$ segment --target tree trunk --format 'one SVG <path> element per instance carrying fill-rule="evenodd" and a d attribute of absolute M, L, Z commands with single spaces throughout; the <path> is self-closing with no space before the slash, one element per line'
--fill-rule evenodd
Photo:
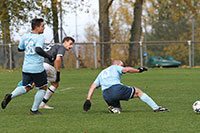
<path fill-rule="evenodd" d="M 140 41 L 141 37 L 142 28 L 141 27 L 142 11 L 143 0 L 136 0 L 134 11 L 134 19 L 132 25 L 130 33 L 131 32 L 130 42 L 136 41 Z M 129 44 L 129 51 L 128 64 L 132 66 L 133 65 L 138 65 L 138 61 L 139 49 L 139 44 Z"/>
<path fill-rule="evenodd" d="M 7 7 L 9 7 L 8 2 L 5 1 L 3 4 L 2 8 L 4 8 L 4 12 L 5 11 L 1 21 L 2 30 L 3 40 L 3 44 L 8 44 L 6 45 L 8 46 L 4 46 L 4 51 L 6 59 L 6 69 L 15 68 L 14 56 L 15 55 L 11 54 L 11 59 L 10 56 L 10 52 L 13 53 L 12 47 L 10 51 L 9 49 L 9 46 L 8 45 L 11 41 L 10 36 L 10 19 L 9 12 Z M 12 63 L 10 66 L 10 62 L 12 61 Z"/>
<path fill-rule="evenodd" d="M 59 43 L 59 39 L 58 28 L 58 9 L 57 7 L 58 3 L 57 5 L 58 1 L 56 0 L 52 0 L 51 3 L 53 18 L 53 29 L 54 41 L 55 43 Z"/>
<path fill-rule="evenodd" d="M 111 0 L 109 3 L 108 0 L 99 0 L 99 28 L 100 38 L 100 42 L 110 42 L 110 35 L 109 18 L 109 7 L 111 4 L 113 0 Z M 101 67 L 108 66 L 110 65 L 111 61 L 111 48 L 110 44 L 101 44 L 100 58 L 101 60 Z"/>

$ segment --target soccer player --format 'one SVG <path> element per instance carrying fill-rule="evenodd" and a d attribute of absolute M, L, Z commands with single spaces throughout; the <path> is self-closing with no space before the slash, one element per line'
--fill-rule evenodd
<path fill-rule="evenodd" d="M 54 93 L 57 88 L 58 88 L 60 79 L 60 70 L 62 58 L 64 57 L 65 53 L 65 51 L 69 51 L 72 48 L 73 44 L 76 41 L 71 37 L 66 37 L 62 40 L 62 44 L 49 44 L 45 49 L 46 52 L 54 57 L 55 60 L 50 60 L 47 58 L 45 58 L 44 62 L 44 66 L 46 73 L 47 71 L 47 78 L 49 83 L 50 81 L 51 85 L 47 90 L 45 95 L 39 107 L 39 108 L 52 109 L 54 108 L 46 104 L 51 97 Z"/>
<path fill-rule="evenodd" d="M 91 86 L 89 90 L 87 98 L 83 106 L 83 108 L 86 112 L 87 111 L 89 110 L 91 106 L 91 102 L 90 101 L 94 92 L 95 88 L 102 87 L 103 95 L 105 101 L 108 105 L 109 111 L 111 113 L 120 113 L 122 109 L 120 104 L 120 100 L 124 100 L 128 101 L 128 100 L 136 97 L 137 98 L 141 98 L 139 99 L 146 103 L 152 108 L 154 112 L 165 111 L 170 111 L 166 108 L 162 108 L 164 107 L 159 106 L 154 102 L 152 98 L 150 98 L 147 94 L 143 92 L 140 89 L 133 87 L 126 86 L 120 83 L 122 74 L 129 73 L 140 73 L 148 70 L 145 68 L 140 68 L 136 69 L 132 67 L 123 67 L 124 63 L 120 60 L 114 60 L 111 66 L 105 69 L 98 75 L 96 79 Z"/>
<path fill-rule="evenodd" d="M 33 84 L 33 81 L 35 85 L 38 89 L 39 88 L 34 98 L 34 102 L 31 109 L 30 110 L 30 114 L 42 114 L 42 113 L 38 111 L 38 107 L 42 100 L 45 94 L 47 87 L 47 75 L 44 69 L 43 63 L 44 61 L 44 57 L 51 59 L 49 60 L 54 60 L 53 57 L 44 51 L 44 38 L 41 34 L 42 34 L 45 28 L 44 25 L 44 20 L 42 19 L 33 19 L 31 23 L 32 31 L 32 32 L 25 35 L 23 37 L 19 44 L 18 49 L 18 51 L 24 51 L 24 59 L 22 71 L 23 80 L 22 81 L 22 86 L 18 86 L 11 94 L 6 94 L 1 104 L 2 108 L 5 109 L 7 105 L 11 100 L 12 99 L 23 94 L 27 93 L 32 87 L 29 86 Z"/>

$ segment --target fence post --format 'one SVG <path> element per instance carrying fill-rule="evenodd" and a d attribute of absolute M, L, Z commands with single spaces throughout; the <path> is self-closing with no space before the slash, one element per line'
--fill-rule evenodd
<path fill-rule="evenodd" d="M 189 52 L 189 67 L 191 68 L 192 67 L 191 60 L 191 40 L 188 40 L 188 44 Z"/>
<path fill-rule="evenodd" d="M 94 67 L 97 68 L 97 47 L 96 42 L 93 42 L 94 50 Z"/>
<path fill-rule="evenodd" d="M 10 69 L 12 69 L 12 53 L 11 44 L 8 44 L 9 48 L 9 55 L 10 63 L 9 61 L 10 65 L 9 63 L 10 67 L 9 65 Z"/>
<path fill-rule="evenodd" d="M 75 49 L 76 61 L 76 68 L 79 69 L 79 53 L 78 44 L 75 45 Z"/>
<path fill-rule="evenodd" d="M 142 45 L 142 41 L 139 41 L 140 49 L 140 66 L 143 67 L 143 52 L 142 47 L 143 49 Z"/>

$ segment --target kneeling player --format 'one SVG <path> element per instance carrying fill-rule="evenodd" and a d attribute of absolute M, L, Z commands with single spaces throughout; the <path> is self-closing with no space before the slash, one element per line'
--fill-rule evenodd
<path fill-rule="evenodd" d="M 131 67 L 123 67 L 123 62 L 119 60 L 114 60 L 111 66 L 103 70 L 98 76 L 94 82 L 91 86 L 88 93 L 87 99 L 84 104 L 83 107 L 84 110 L 87 111 L 89 110 L 91 106 L 91 102 L 90 101 L 94 92 L 95 88 L 102 87 L 103 95 L 104 99 L 108 105 L 109 111 L 111 113 L 120 113 L 122 110 L 120 103 L 121 100 L 125 100 L 127 101 L 135 97 L 139 98 L 144 102 L 148 104 L 153 110 L 155 112 L 166 111 L 170 111 L 167 109 L 157 105 L 153 100 L 153 99 L 149 97 L 146 93 L 142 92 L 140 89 L 132 87 L 129 87 L 121 84 L 121 78 L 122 74 L 129 73 L 136 73 L 146 71 L 148 70 L 145 68 L 140 68 L 136 69 Z"/>

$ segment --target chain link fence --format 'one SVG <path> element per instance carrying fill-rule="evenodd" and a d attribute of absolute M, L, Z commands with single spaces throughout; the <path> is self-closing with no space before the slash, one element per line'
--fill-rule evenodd
<path fill-rule="evenodd" d="M 164 41 L 160 42 L 156 41 L 152 42 L 148 41 L 150 42 L 122 42 L 96 43 L 97 42 L 89 43 L 76 43 L 70 51 L 67 51 L 63 59 L 63 67 L 66 68 L 97 68 L 101 67 L 101 59 L 102 59 L 100 54 L 103 47 L 101 47 L 102 44 L 109 45 L 111 45 L 111 60 L 115 59 L 119 59 L 126 63 L 128 60 L 129 50 L 129 44 L 138 45 L 138 52 L 139 50 L 138 61 L 139 62 L 138 66 L 146 66 L 147 61 L 150 56 L 161 57 L 172 56 L 175 60 L 179 61 L 183 64 L 182 65 L 191 67 L 200 65 L 200 42 L 196 41 L 192 42 L 193 41 Z M 24 56 L 23 52 L 18 52 L 17 49 L 18 44 L 4 44 L 0 45 L 0 56 L 1 58 L 0 63 L 0 67 L 3 68 L 10 69 L 17 68 L 21 68 L 22 66 L 23 60 L 23 56 Z"/>

